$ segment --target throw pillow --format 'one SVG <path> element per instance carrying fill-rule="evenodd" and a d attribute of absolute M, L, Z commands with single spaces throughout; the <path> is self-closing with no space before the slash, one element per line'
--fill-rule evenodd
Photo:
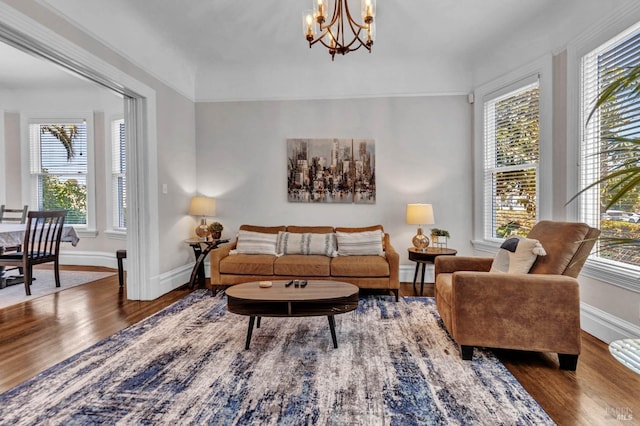
<path fill-rule="evenodd" d="M 502 244 L 495 257 L 491 267 L 490 272 L 497 272 L 512 273 L 527 274 L 538 256 L 542 256 L 547 255 L 539 240 L 525 238 L 520 236 L 514 236 L 505 240 Z"/>
<path fill-rule="evenodd" d="M 261 233 L 257 232 L 240 230 L 238 233 L 238 238 L 235 252 L 239 254 L 263 254 L 276 255 L 276 245 L 278 234 Z"/>
<path fill-rule="evenodd" d="M 276 250 L 279 255 L 293 254 L 306 255 L 322 255 L 331 257 L 335 256 L 336 249 L 335 234 L 331 233 L 320 234 L 312 233 L 291 233 L 282 231 L 278 233 L 277 246 Z"/>
<path fill-rule="evenodd" d="M 376 230 L 377 231 L 355 232 L 336 232 L 336 236 L 338 245 L 338 256 L 369 255 L 373 255 L 384 256 L 383 244 L 382 243 L 384 234 L 380 231 Z"/>

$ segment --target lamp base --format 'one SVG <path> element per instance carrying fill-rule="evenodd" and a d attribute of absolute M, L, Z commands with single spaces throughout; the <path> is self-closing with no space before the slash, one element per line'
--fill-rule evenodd
<path fill-rule="evenodd" d="M 195 232 L 198 237 L 203 240 L 207 240 L 208 236 L 210 235 L 210 231 L 207 224 L 206 225 L 206 220 L 204 217 L 202 220 L 201 218 L 201 223 L 195 228 Z"/>
<path fill-rule="evenodd" d="M 422 229 L 421 227 L 418 227 L 417 231 L 417 235 L 413 236 L 412 242 L 415 248 L 423 252 L 426 251 L 427 247 L 429 246 L 430 242 L 429 238 L 425 235 L 423 234 Z"/>

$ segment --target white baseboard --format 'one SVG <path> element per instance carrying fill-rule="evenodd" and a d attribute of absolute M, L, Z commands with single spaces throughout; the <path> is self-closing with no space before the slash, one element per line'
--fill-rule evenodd
<path fill-rule="evenodd" d="M 630 322 L 626 321 L 585 303 L 581 302 L 581 326 L 583 330 L 606 343 L 625 338 L 640 338 L 640 327 Z"/>
<path fill-rule="evenodd" d="M 115 252 L 111 253 L 107 252 L 72 251 L 68 252 L 61 251 L 59 256 L 60 264 L 65 265 L 97 266 L 117 269 L 117 261 Z"/>
<path fill-rule="evenodd" d="M 68 252 L 60 251 L 60 264 L 65 265 L 98 266 L 117 269 L 117 260 L 115 252 L 106 252 L 72 251 Z M 188 283 L 194 263 L 190 263 L 161 274 L 159 276 L 152 278 L 153 283 L 152 288 L 154 289 L 148 300 L 152 300 L 181 286 Z M 123 261 L 124 270 L 127 270 L 127 259 Z M 209 276 L 208 262 L 205 266 L 205 270 Z"/>
<path fill-rule="evenodd" d="M 415 272 L 415 265 L 400 265 L 399 270 L 399 281 L 404 282 L 413 283 L 414 276 Z M 433 283 L 435 279 L 434 276 L 434 265 L 430 264 L 426 264 L 425 275 L 424 283 Z M 417 281 L 419 284 L 421 277 L 421 268 L 417 277 Z"/>
<path fill-rule="evenodd" d="M 155 292 L 155 297 L 158 297 L 175 289 L 189 282 L 190 277 L 193 265 L 185 265 L 168 272 L 160 274 L 158 282 L 157 292 Z"/>

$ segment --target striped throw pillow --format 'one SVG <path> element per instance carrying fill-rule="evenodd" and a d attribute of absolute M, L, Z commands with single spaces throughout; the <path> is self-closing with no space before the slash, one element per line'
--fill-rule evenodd
<path fill-rule="evenodd" d="M 262 254 L 277 255 L 276 246 L 278 234 L 271 234 L 240 230 L 238 233 L 237 245 L 235 251 L 239 254 Z"/>
<path fill-rule="evenodd" d="M 320 234 L 310 233 L 293 233 L 279 231 L 276 250 L 279 255 L 295 254 L 302 255 L 322 255 L 331 257 L 335 256 L 336 249 L 335 234 L 331 233 Z"/>
<path fill-rule="evenodd" d="M 384 234 L 380 230 L 375 231 L 357 232 L 352 233 L 342 232 L 336 232 L 339 256 L 370 255 L 384 256 L 383 244 L 382 243 Z"/>

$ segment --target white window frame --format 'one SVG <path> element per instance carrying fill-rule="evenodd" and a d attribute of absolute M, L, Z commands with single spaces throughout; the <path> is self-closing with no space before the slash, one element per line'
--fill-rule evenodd
<path fill-rule="evenodd" d="M 105 144 L 105 170 L 106 194 L 108 194 L 106 205 L 107 228 L 104 233 L 109 239 L 123 240 L 127 240 L 127 228 L 120 228 L 115 226 L 114 212 L 116 203 L 114 196 L 112 165 L 113 161 L 113 145 L 116 141 L 115 136 L 113 133 L 114 123 L 125 120 L 123 115 L 115 115 L 108 120 L 105 140 L 109 142 Z"/>
<path fill-rule="evenodd" d="M 581 141 L 581 86 L 582 58 L 599 47 L 623 33 L 630 32 L 634 26 L 640 22 L 640 6 L 634 5 L 627 8 L 623 8 L 616 14 L 601 22 L 589 32 L 574 40 L 567 46 L 567 103 L 568 107 L 567 128 L 567 194 L 577 194 L 581 189 L 580 153 Z M 608 283 L 640 294 L 640 269 L 632 265 L 626 265 L 591 256 L 585 264 L 581 272 L 584 276 Z M 567 219 L 581 221 L 580 205 L 583 201 L 579 199 L 567 205 Z"/>
<path fill-rule="evenodd" d="M 22 115 L 21 120 L 21 125 L 22 131 L 21 142 L 22 150 L 21 154 L 22 162 L 22 182 L 31 182 L 30 145 L 30 125 L 35 124 L 60 122 L 69 123 L 78 123 L 85 122 L 87 129 L 87 150 L 86 154 L 87 158 L 87 221 L 86 225 L 74 224 L 74 228 L 79 236 L 87 238 L 94 238 L 98 235 L 96 223 L 96 210 L 95 161 L 94 128 L 93 112 L 85 112 L 55 113 L 27 113 Z M 31 200 L 31 184 L 22 184 L 22 200 Z"/>
<path fill-rule="evenodd" d="M 553 108 L 553 69 L 551 54 L 545 56 L 503 76 L 476 88 L 474 92 L 474 162 L 475 166 L 474 177 L 474 238 L 472 242 L 474 249 L 485 252 L 495 253 L 504 239 L 485 238 L 486 205 L 490 200 L 486 200 L 485 181 L 485 175 L 484 112 L 485 102 L 528 85 L 538 80 L 540 93 L 539 102 L 540 113 L 539 134 L 540 154 L 538 167 L 537 196 L 537 220 L 550 219 L 552 215 L 553 191 L 546 191 L 546 188 L 553 188 L 552 142 L 553 130 L 552 126 Z"/>

